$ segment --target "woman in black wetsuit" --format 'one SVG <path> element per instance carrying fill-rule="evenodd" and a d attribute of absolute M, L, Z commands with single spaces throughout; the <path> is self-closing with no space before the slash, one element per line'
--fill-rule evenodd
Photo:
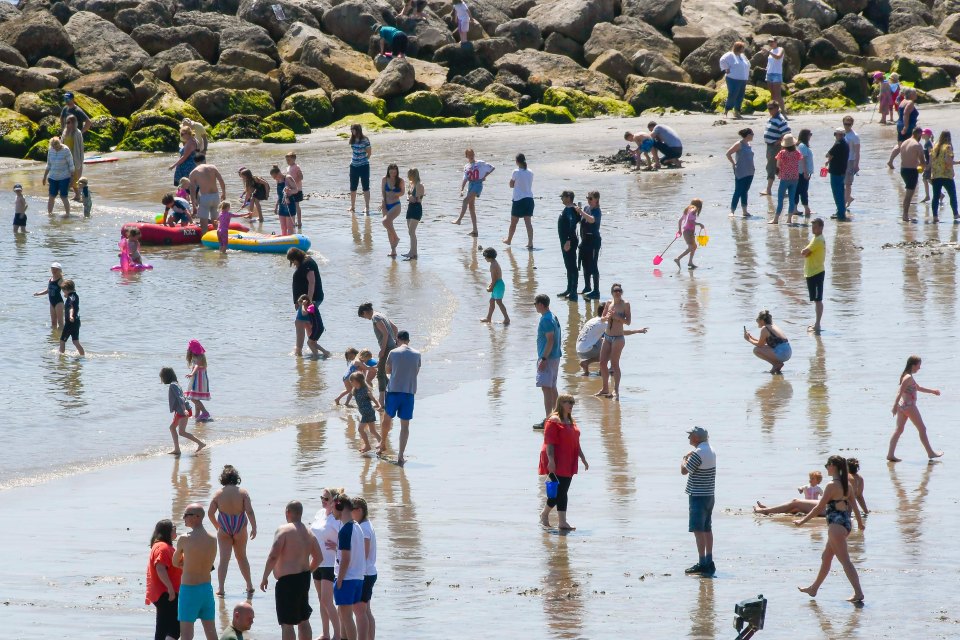
<path fill-rule="evenodd" d="M 600 299 L 598 261 L 601 245 L 600 225 L 601 221 L 601 211 L 599 205 L 599 191 L 590 191 L 587 196 L 587 209 L 580 209 L 578 204 L 578 212 L 580 216 L 580 249 L 579 258 L 583 269 L 585 285 L 582 294 L 586 299 Z M 593 283 L 591 288 L 591 278 Z"/>

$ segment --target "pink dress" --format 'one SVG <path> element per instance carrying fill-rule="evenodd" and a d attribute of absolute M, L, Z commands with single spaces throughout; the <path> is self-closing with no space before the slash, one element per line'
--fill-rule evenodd
<path fill-rule="evenodd" d="M 203 400 L 209 400 L 211 396 L 209 389 L 209 382 L 207 374 L 207 368 L 202 366 L 197 366 L 193 376 L 191 378 L 189 387 L 184 394 L 187 398 Z"/>

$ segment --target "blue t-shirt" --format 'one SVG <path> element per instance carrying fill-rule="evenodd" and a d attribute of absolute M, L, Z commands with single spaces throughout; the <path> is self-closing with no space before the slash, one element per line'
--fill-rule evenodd
<path fill-rule="evenodd" d="M 559 322 L 553 314 L 549 310 L 542 315 L 538 325 L 537 334 L 537 349 L 538 357 L 546 357 L 549 359 L 557 359 L 562 356 L 560 343 L 561 341 L 561 334 Z M 551 351 L 548 353 L 544 353 L 547 340 L 546 335 L 553 332 L 553 342 Z"/>
<path fill-rule="evenodd" d="M 391 45 L 393 44 L 393 41 L 397 34 L 401 33 L 403 32 L 394 27 L 386 26 L 382 26 L 379 32 L 380 37 L 384 40 L 386 44 Z"/>
<path fill-rule="evenodd" d="M 371 146 L 369 140 L 365 137 L 358 142 L 351 143 L 352 151 L 352 156 L 351 165 L 357 167 L 367 165 L 369 164 L 369 159 L 365 150 Z"/>

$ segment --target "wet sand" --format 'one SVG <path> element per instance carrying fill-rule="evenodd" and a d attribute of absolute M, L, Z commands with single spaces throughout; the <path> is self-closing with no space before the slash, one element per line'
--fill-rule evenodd
<path fill-rule="evenodd" d="M 372 345 L 372 331 L 356 317 L 355 305 L 369 298 L 410 333 L 425 359 L 406 468 L 358 456 L 353 413 L 332 407 L 344 361 L 293 361 L 288 269 L 281 258 L 192 250 L 144 249 L 155 271 L 126 281 L 109 272 L 118 224 L 160 197 L 166 186 L 134 183 L 112 198 L 95 186 L 99 210 L 91 221 L 46 222 L 42 200 L 30 200 L 31 237 L 0 258 L 0 329 L 25 351 L 0 353 L 0 371 L 18 382 L 16 396 L 4 394 L 3 409 L 21 433 L 5 445 L 0 508 L 8 525 L 0 530 L 4 619 L 19 639 L 80 630 L 94 638 L 145 638 L 153 627 L 153 609 L 141 605 L 147 542 L 156 519 L 179 516 L 190 501 L 208 502 L 223 463 L 237 465 L 253 498 L 261 530 L 249 553 L 257 577 L 286 500 L 300 498 L 312 517 L 323 486 L 339 485 L 368 499 L 380 543 L 380 577 L 373 605 L 382 638 L 514 635 L 537 638 L 598 638 L 616 635 L 704 638 L 734 637 L 732 604 L 762 592 L 770 601 L 763 638 L 847 638 L 952 637 L 958 620 L 947 605 L 957 577 L 950 538 L 956 523 L 950 423 L 957 393 L 950 346 L 956 337 L 956 226 L 898 223 L 899 176 L 884 168 L 893 128 L 858 126 L 865 147 L 852 225 L 827 225 L 828 267 L 823 336 L 805 335 L 811 316 L 798 255 L 810 230 L 726 218 L 733 183 L 722 153 L 736 138 L 737 125 L 711 127 L 714 117 L 661 118 L 679 130 L 692 157 L 686 169 L 652 175 L 589 171 L 588 159 L 621 146 L 622 132 L 647 120 L 583 122 L 573 126 L 473 131 L 374 135 L 374 176 L 397 148 L 402 171 L 416 162 L 428 189 L 418 263 L 392 263 L 378 218 L 351 225 L 342 196 L 344 141 L 319 133 L 300 148 L 310 192 L 303 223 L 322 261 L 327 349 Z M 591 469 L 574 479 L 569 517 L 579 530 L 566 536 L 542 532 L 536 522 L 544 491 L 535 471 L 541 436 L 529 430 L 543 406 L 533 381 L 535 323 L 532 295 L 564 287 L 555 229 L 559 190 L 601 190 L 603 218 L 602 289 L 621 281 L 638 325 L 651 333 L 627 339 L 621 403 L 593 399 L 599 380 L 579 378 L 575 358 L 566 357 L 560 387 L 578 397 L 576 412 Z M 822 522 L 797 530 L 787 518 L 753 517 L 753 501 L 784 502 L 835 451 L 861 458 L 871 513 L 865 534 L 854 533 L 849 542 L 868 600 L 861 610 L 843 602 L 850 590 L 837 567 L 814 603 L 794 589 L 813 580 L 825 536 Z M 165 390 L 155 378 L 160 365 L 181 363 L 190 328 L 238 326 L 228 333 L 206 332 L 217 421 L 197 430 L 217 444 L 208 453 L 175 461 L 159 453 L 167 445 Z M 719 458 L 715 536 L 716 579 L 702 580 L 681 573 L 695 560 L 678 460 L 687 449 L 685 428 L 706 425 Z M 535 252 L 515 248 L 501 253 L 512 325 L 484 327 L 487 271 L 478 246 L 500 247 L 508 221 L 510 160 L 522 149 L 536 175 Z M 56 359 L 42 326 L 47 304 L 23 296 L 42 287 L 50 257 L 66 255 L 82 299 L 86 360 Z M 884 461 L 897 375 L 911 352 L 926 358 L 917 381 L 944 394 L 919 400 L 934 446 L 948 451 L 943 461 L 929 466 L 909 426 L 897 451 L 906 461 L 891 468 Z M 462 149 L 468 143 L 498 168 L 480 201 L 480 240 L 475 243 L 453 225 Z M 697 255 L 697 273 L 675 272 L 668 254 L 658 273 L 649 262 L 669 240 L 684 203 L 703 196 L 710 244 Z M 770 377 L 740 335 L 761 308 L 769 308 L 795 348 L 783 377 Z M 121 169 L 144 182 L 160 174 L 168 158 L 140 158 L 88 175 L 96 186 Z M 563 329 L 565 353 L 572 354 L 577 330 L 597 306 L 553 302 Z M 231 170 L 265 148 L 226 144 L 210 154 L 238 190 Z M 838 116 L 796 117 L 791 126 L 814 128 L 814 157 L 822 157 Z M 277 637 L 272 594 L 257 594 L 253 639 Z M 203 304 L 183 303 L 202 269 L 212 281 Z M 822 180 L 811 185 L 815 211 L 830 214 L 829 187 Z M 939 131 L 958 111 L 927 108 L 922 123 Z M 35 194 L 40 177 L 33 168 L 6 172 Z M 242 578 L 231 566 L 227 604 L 242 597 Z M 754 214 L 764 211 L 757 181 L 750 192 Z M 943 247 L 886 247 L 900 243 L 939 242 Z"/>

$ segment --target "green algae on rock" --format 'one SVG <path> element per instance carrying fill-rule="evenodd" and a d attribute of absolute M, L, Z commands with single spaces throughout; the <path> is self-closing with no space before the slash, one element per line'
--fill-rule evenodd
<path fill-rule="evenodd" d="M 410 130 L 415 129 L 468 127 L 476 125 L 476 120 L 472 118 L 442 117 L 432 117 L 413 112 L 403 111 L 399 111 L 386 115 L 386 122 L 394 128 Z"/>
<path fill-rule="evenodd" d="M 60 89 L 48 89 L 35 93 L 26 92 L 20 94 L 15 101 L 15 109 L 33 121 L 38 122 L 46 116 L 54 116 L 59 117 L 64 105 L 63 96 L 66 92 Z M 98 101 L 82 94 L 74 94 L 76 103 L 91 119 L 111 116 L 110 112 Z"/>
<path fill-rule="evenodd" d="M 155 125 L 161 125 L 176 129 L 180 127 L 180 121 L 170 116 L 159 110 L 155 110 L 151 109 L 138 111 L 131 116 L 127 129 L 132 131 Z"/>
<path fill-rule="evenodd" d="M 291 130 L 296 134 L 310 134 L 311 128 L 305 117 L 295 110 L 290 109 L 277 112 L 270 115 L 264 119 L 265 123 L 277 124 L 287 129 Z"/>
<path fill-rule="evenodd" d="M 92 119 L 91 126 L 87 133 L 84 134 L 84 148 L 88 151 L 109 151 L 122 140 L 127 127 L 119 120 L 111 116 L 101 116 Z"/>
<path fill-rule="evenodd" d="M 49 138 L 45 138 L 35 142 L 30 148 L 24 156 L 24 159 L 37 161 L 38 162 L 46 162 L 49 145 Z"/>
<path fill-rule="evenodd" d="M 558 107 L 535 103 L 521 110 L 521 112 L 525 114 L 535 122 L 541 123 L 566 124 L 575 122 L 575 118 L 566 107 Z"/>
<path fill-rule="evenodd" d="M 542 103 L 549 106 L 566 107 L 575 118 L 590 118 L 600 115 L 610 115 L 620 117 L 633 117 L 637 114 L 628 102 L 607 97 L 592 96 L 576 89 L 561 87 L 548 87 L 544 93 Z"/>
<path fill-rule="evenodd" d="M 366 131 L 376 132 L 385 129 L 392 129 L 393 127 L 387 122 L 371 113 L 363 113 L 346 116 L 330 124 L 327 128 L 332 129 L 341 129 L 348 128 L 354 124 L 359 124 Z"/>
<path fill-rule="evenodd" d="M 211 124 L 216 124 L 230 116 L 239 114 L 266 117 L 275 111 L 276 107 L 271 93 L 261 89 L 236 89 L 218 88 L 211 90 L 198 91 L 187 99 L 187 103 L 191 105 Z"/>
<path fill-rule="evenodd" d="M 288 95 L 282 102 L 281 107 L 282 111 L 294 110 L 302 116 L 311 127 L 322 127 L 328 125 L 333 119 L 333 110 L 332 103 L 323 89 L 313 89 Z"/>
<path fill-rule="evenodd" d="M 184 117 L 199 122 L 205 126 L 209 124 L 202 116 L 195 107 L 176 96 L 166 92 L 158 92 L 144 103 L 131 117 L 131 128 L 136 129 L 134 122 L 138 114 L 148 111 L 155 111 L 176 121 L 178 125 Z"/>
<path fill-rule="evenodd" d="M 24 115 L 10 109 L 2 108 L 0 112 L 0 156 L 13 157 L 21 157 L 28 152 L 35 137 L 38 129 L 37 125 Z"/>
<path fill-rule="evenodd" d="M 209 135 L 213 140 L 234 139 L 260 139 L 267 134 L 276 132 L 282 129 L 287 128 L 277 122 L 268 122 L 264 119 L 257 116 L 242 114 L 237 114 L 223 120 L 211 130 Z"/>
<path fill-rule="evenodd" d="M 535 122 L 528 114 L 518 111 L 513 112 L 493 114 L 484 119 L 481 124 L 484 126 L 495 124 L 502 124 L 525 125 L 535 124 Z"/>
<path fill-rule="evenodd" d="M 160 124 L 154 124 L 135 130 L 129 131 L 117 147 L 117 150 L 128 151 L 163 152 L 174 152 L 178 150 L 180 141 L 178 129 Z"/>
<path fill-rule="evenodd" d="M 625 98 L 638 114 L 649 108 L 657 107 L 701 111 L 708 111 L 717 92 L 711 89 L 699 85 L 661 80 L 632 75 L 628 77 L 628 86 Z"/>
<path fill-rule="evenodd" d="M 510 101 L 499 97 L 491 93 L 483 93 L 474 95 L 469 94 L 464 96 L 464 102 L 470 106 L 473 111 L 474 118 L 478 121 L 482 121 L 492 114 L 513 112 L 517 110 L 517 105 Z"/>
<path fill-rule="evenodd" d="M 741 108 L 741 113 L 748 114 L 765 111 L 767 104 L 772 98 L 772 94 L 766 89 L 749 85 L 745 89 L 744 101 Z M 712 102 L 713 111 L 717 113 L 723 113 L 725 109 L 725 105 L 728 93 L 726 86 L 722 86 L 717 92 Z"/>
<path fill-rule="evenodd" d="M 430 91 L 416 91 L 405 96 L 396 102 L 397 107 L 394 111 L 403 111 L 417 113 L 425 116 L 434 117 L 440 116 L 443 108 L 443 103 L 439 96 Z"/>
<path fill-rule="evenodd" d="M 372 113 L 382 120 L 386 114 L 386 103 L 383 99 L 361 93 L 354 90 L 339 90 L 334 92 L 331 101 L 333 106 L 334 118 L 341 119 L 346 116 L 367 113 Z"/>
<path fill-rule="evenodd" d="M 283 144 L 291 144 L 296 142 L 295 132 L 288 128 L 284 128 L 277 131 L 265 134 L 262 138 L 262 142 L 266 143 Z"/>

